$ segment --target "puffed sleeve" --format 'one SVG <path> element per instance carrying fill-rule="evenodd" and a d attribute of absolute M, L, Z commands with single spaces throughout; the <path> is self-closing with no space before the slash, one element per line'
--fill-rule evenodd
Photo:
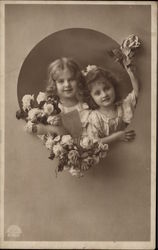
<path fill-rule="evenodd" d="M 89 121 L 89 116 L 91 112 L 91 110 L 87 109 L 80 111 L 80 117 L 83 129 L 84 127 L 85 129 L 88 125 Z"/>
<path fill-rule="evenodd" d="M 89 108 L 88 104 L 84 103 L 79 103 L 78 108 L 78 110 L 79 112 L 82 125 L 83 128 L 87 127 L 88 122 L 88 118 L 91 111 Z"/>
<path fill-rule="evenodd" d="M 127 123 L 130 123 L 133 117 L 137 102 L 137 100 L 134 90 L 133 91 L 129 93 L 127 97 L 123 100 L 122 106 L 123 110 L 123 121 Z"/>
<path fill-rule="evenodd" d="M 102 133 L 102 129 L 101 120 L 100 121 L 99 117 L 95 111 L 91 111 L 91 112 L 88 118 L 87 133 L 90 137 L 92 137 L 96 139 L 100 138 L 100 134 Z"/>

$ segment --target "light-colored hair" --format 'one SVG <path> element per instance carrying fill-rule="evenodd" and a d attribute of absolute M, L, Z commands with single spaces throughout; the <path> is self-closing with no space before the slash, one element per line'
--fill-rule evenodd
<path fill-rule="evenodd" d="M 85 79 L 78 65 L 73 59 L 64 57 L 54 61 L 49 65 L 48 70 L 47 88 L 46 89 L 47 96 L 57 95 L 56 82 L 56 81 L 60 75 L 61 71 L 65 70 L 63 69 L 68 69 L 73 75 L 74 79 L 77 81 L 78 93 L 81 97 L 82 96 L 82 92 L 85 85 Z"/>

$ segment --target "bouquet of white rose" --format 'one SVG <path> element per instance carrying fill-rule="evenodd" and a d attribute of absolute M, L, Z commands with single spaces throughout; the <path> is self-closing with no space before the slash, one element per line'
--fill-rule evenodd
<path fill-rule="evenodd" d="M 25 128 L 25 130 L 30 129 L 33 133 L 36 132 L 36 124 L 42 123 L 43 124 L 58 125 L 59 121 L 59 119 L 58 115 L 60 112 L 60 110 L 58 106 L 59 100 L 56 96 L 51 96 L 47 97 L 46 93 L 40 91 L 35 101 L 34 95 L 30 95 L 28 94 L 22 97 L 22 108 L 16 112 L 16 115 L 17 119 L 23 119 L 27 122 Z"/>
<path fill-rule="evenodd" d="M 133 34 L 124 39 L 120 47 L 114 49 L 109 52 L 110 56 L 112 56 L 113 57 L 115 61 L 119 62 L 124 68 L 124 66 L 123 62 L 125 61 L 127 66 L 130 66 L 132 63 L 133 58 L 135 54 L 135 50 L 136 52 L 137 48 L 139 48 L 141 44 L 139 40 L 138 36 L 137 36 Z"/>
<path fill-rule="evenodd" d="M 108 145 L 107 144 L 103 144 L 87 136 L 85 136 L 80 139 L 79 139 L 78 143 L 69 135 L 57 136 L 47 135 L 43 135 L 43 140 L 46 147 L 46 148 L 50 150 L 50 157 L 49 157 L 52 161 L 55 157 L 57 158 L 59 162 L 55 173 L 65 170 L 69 171 L 72 176 L 81 177 L 85 174 L 82 173 L 98 163 L 99 163 L 100 159 L 106 157 L 108 149 Z"/>
<path fill-rule="evenodd" d="M 43 141 L 46 148 L 50 150 L 50 154 L 49 159 L 54 160 L 52 159 L 57 158 L 59 162 L 56 169 L 56 173 L 64 170 L 68 170 L 71 174 L 71 175 L 79 177 L 83 176 L 83 172 L 87 170 L 99 162 L 100 159 L 106 157 L 108 146 L 107 144 L 102 144 L 95 140 L 87 136 L 74 138 L 70 135 L 62 135 L 62 136 L 55 134 L 50 133 L 43 135 L 37 135 Z M 58 106 L 59 100 L 56 96 L 51 96 L 47 97 L 45 93 L 40 92 L 35 101 L 34 95 L 25 95 L 22 99 L 22 108 L 16 112 L 17 119 L 24 119 L 26 122 L 25 128 L 33 133 L 36 133 L 36 124 L 42 123 L 43 124 L 48 124 L 56 126 L 60 125 L 60 118 L 59 116 L 60 110 Z"/>

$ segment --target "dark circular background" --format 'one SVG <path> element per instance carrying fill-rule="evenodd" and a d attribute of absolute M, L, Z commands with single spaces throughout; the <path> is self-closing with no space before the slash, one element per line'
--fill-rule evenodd
<path fill-rule="evenodd" d="M 48 36 L 41 41 L 34 47 L 26 58 L 21 68 L 18 80 L 17 92 L 19 104 L 21 108 L 21 101 L 22 97 L 26 94 L 33 94 L 37 95 L 39 91 L 45 91 L 47 75 L 47 68 L 50 63 L 51 62 L 61 57 L 69 57 L 74 58 L 82 69 L 89 65 L 93 65 L 94 64 L 108 69 L 112 71 L 119 78 L 120 82 L 119 81 L 121 95 L 124 96 L 130 89 L 130 81 L 126 72 L 119 63 L 115 63 L 112 57 L 110 57 L 108 52 L 112 49 L 117 48 L 118 44 L 112 39 L 106 35 L 100 32 L 94 30 L 79 28 L 73 28 L 71 29 L 67 29 L 56 32 Z"/>

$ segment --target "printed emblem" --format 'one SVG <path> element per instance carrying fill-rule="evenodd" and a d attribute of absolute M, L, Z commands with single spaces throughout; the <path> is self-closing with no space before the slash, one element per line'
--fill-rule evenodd
<path fill-rule="evenodd" d="M 12 225 L 8 227 L 10 228 L 7 229 L 7 236 L 12 238 L 16 238 L 20 237 L 20 236 L 22 233 L 22 231 L 20 227 L 16 225 Z"/>

